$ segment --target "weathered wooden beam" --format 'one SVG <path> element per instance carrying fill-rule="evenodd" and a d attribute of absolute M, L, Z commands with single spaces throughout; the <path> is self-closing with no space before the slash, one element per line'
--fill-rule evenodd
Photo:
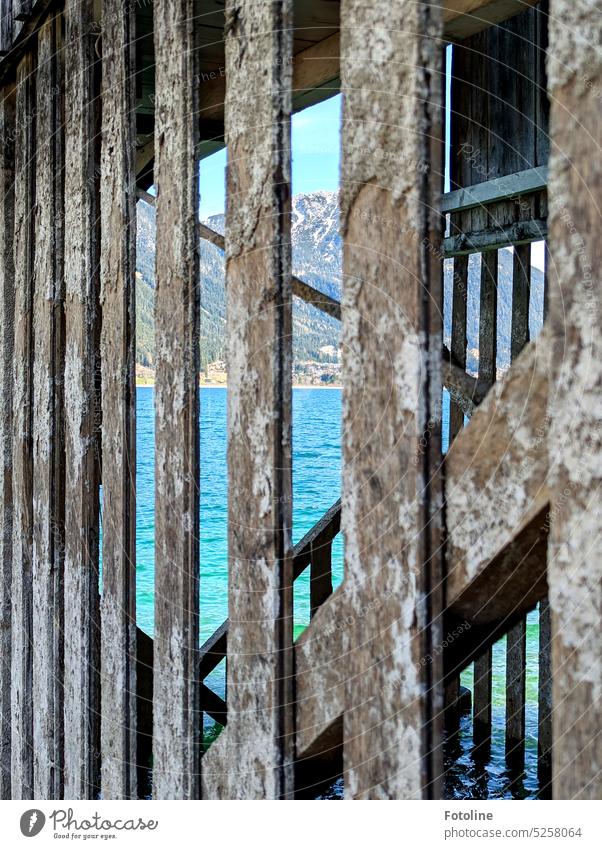
<path fill-rule="evenodd" d="M 468 233 L 461 233 L 447 237 L 443 241 L 443 253 L 446 258 L 483 251 L 489 251 L 513 245 L 524 245 L 535 241 L 546 240 L 548 231 L 546 219 L 534 219 L 532 220 L 515 222 L 509 225 L 494 226 L 487 229 Z"/>
<path fill-rule="evenodd" d="M 522 196 L 546 188 L 547 182 L 547 170 L 546 166 L 540 166 L 459 189 L 443 194 L 441 204 L 441 213 L 455 213 L 499 201 Z"/>
<path fill-rule="evenodd" d="M 527 346 L 501 381 L 496 382 L 466 428 L 457 437 L 445 458 L 446 480 L 449 569 L 447 576 L 447 604 L 452 607 L 468 587 L 545 506 L 549 497 L 546 478 L 548 458 L 547 444 L 549 421 L 547 414 L 548 386 L 549 341 L 545 329 L 536 340 Z M 488 588 L 491 603 L 508 593 L 508 587 L 493 584 Z M 515 493 L 520 489 L 523 496 L 518 500 Z"/>
<path fill-rule="evenodd" d="M 546 799 L 551 798 L 552 760 L 552 657 L 550 604 L 547 597 L 539 603 L 539 647 L 538 692 L 538 767 L 539 797 Z"/>
<path fill-rule="evenodd" d="M 64 366 L 63 185 L 63 82 L 61 22 L 57 16 L 50 16 L 38 32 L 38 61 L 36 95 L 36 164 L 35 257 L 33 312 L 33 332 L 35 341 L 33 385 L 33 663 L 34 694 L 33 713 L 34 795 L 36 799 L 59 799 L 63 796 L 63 584 L 64 526 L 64 416 L 63 373 Z"/>
<path fill-rule="evenodd" d="M 602 309 L 600 213 L 602 190 L 602 164 L 596 151 L 602 128 L 599 92 L 602 87 L 602 54 L 597 46 L 602 39 L 602 18 L 597 0 L 584 0 L 577 5 L 569 0 L 552 0 L 550 7 L 550 44 L 548 55 L 551 151 L 549 168 L 550 298 L 548 321 L 552 338 L 550 402 L 550 442 L 554 462 L 550 464 L 550 543 L 548 561 L 553 650 L 553 793 L 557 799 L 599 799 L 602 795 L 602 647 L 599 637 L 602 626 L 602 540 L 599 505 L 602 446 L 601 410 L 602 352 L 600 317 Z"/>
<path fill-rule="evenodd" d="M 343 235 L 343 469 L 342 524 L 345 537 L 345 585 L 351 619 L 344 636 L 347 654 L 344 726 L 345 795 L 350 798 L 411 798 L 439 796 L 442 702 L 438 659 L 431 649 L 440 642 L 441 578 L 440 469 L 441 331 L 439 308 L 441 293 L 439 187 L 433 175 L 441 172 L 441 10 L 436 5 L 401 2 L 389 5 L 385 17 L 380 4 L 349 0 L 341 5 L 341 70 L 344 105 L 342 139 L 341 216 Z M 426 168 L 405 167 L 399 162 L 428 163 Z M 378 221 L 366 211 L 379 209 Z M 383 229 L 380 216 L 392 225 Z"/>
<path fill-rule="evenodd" d="M 538 4 L 539 0 L 444 0 L 443 7 L 443 15 L 445 23 L 445 36 L 451 40 L 461 40 L 523 12 L 529 6 Z"/>
<path fill-rule="evenodd" d="M 492 647 L 488 647 L 480 653 L 474 662 L 473 722 L 473 739 L 475 747 L 475 757 L 482 761 L 488 758 L 491 744 L 492 716 Z"/>
<path fill-rule="evenodd" d="M 118 0 L 106 0 L 103 6 L 102 109 L 102 131 L 100 205 L 102 244 L 100 273 L 102 318 L 101 347 L 102 388 L 102 469 L 103 503 L 101 630 L 101 780 L 104 799 L 136 798 L 136 692 L 135 521 L 135 237 L 136 229 L 134 157 L 135 145 L 134 122 L 135 89 L 134 80 L 134 15 L 130 6 L 125 6 Z"/>
<path fill-rule="evenodd" d="M 157 366 L 155 396 L 156 422 L 155 495 L 155 599 L 153 791 L 154 798 L 194 799 L 199 797 L 201 723 L 198 670 L 199 652 L 199 340 L 200 306 L 198 231 L 197 95 L 196 5 L 194 0 L 156 0 L 154 7 L 154 32 L 156 65 L 155 182 L 157 194 L 156 313 Z"/>
<path fill-rule="evenodd" d="M 466 367 L 468 286 L 468 257 L 459 257 L 454 260 L 452 282 L 452 304 L 450 352 L 461 370 L 465 373 Z M 450 408 L 449 427 L 449 444 L 451 444 L 464 425 L 465 410 L 452 393 Z M 443 383 L 447 383 L 444 376 Z"/>
<path fill-rule="evenodd" d="M 291 111 L 292 1 L 275 4 L 268 0 L 229 1 L 226 6 L 226 134 L 228 147 L 226 267 L 229 365 L 228 417 L 229 541 L 228 727 L 227 732 L 230 796 L 234 798 L 291 798 L 293 793 L 292 516 L 291 435 L 292 375 L 292 304 L 290 236 L 291 192 L 290 126 Z"/>
<path fill-rule="evenodd" d="M 11 790 L 14 799 L 33 799 L 33 718 L 32 571 L 33 520 L 32 403 L 33 349 L 32 318 L 34 255 L 35 157 L 35 124 L 29 117 L 35 114 L 35 65 L 32 55 L 28 54 L 20 62 L 17 71 L 15 158 L 15 232 L 14 240 L 15 304 L 14 382 L 13 395 L 13 507 L 12 638 L 12 756 L 11 763 L 12 775 Z"/>
<path fill-rule="evenodd" d="M 525 746 L 526 670 L 526 620 L 524 616 L 508 631 L 506 647 L 506 712 L 505 751 L 506 761 L 512 773 L 520 774 L 524 768 Z"/>
<path fill-rule="evenodd" d="M 11 674 L 12 630 L 11 625 L 13 504 L 12 483 L 13 457 L 13 436 L 12 431 L 15 298 L 15 273 L 13 252 L 15 199 L 15 85 L 7 84 L 0 90 L 0 137 L 3 142 L 0 148 L 0 799 L 11 798 Z"/>
<path fill-rule="evenodd" d="M 530 245 L 515 246 L 513 260 L 512 307 L 511 343 L 511 362 L 515 359 L 529 341 L 529 312 L 531 265 L 531 252 Z"/>
<path fill-rule="evenodd" d="M 65 277 L 65 495 L 69 519 L 65 525 L 64 589 L 66 599 L 64 648 L 65 724 L 64 785 L 65 799 L 96 799 L 100 789 L 100 698 L 99 653 L 100 631 L 98 566 L 99 554 L 100 396 L 98 388 L 100 312 L 99 305 L 99 133 L 99 101 L 95 75 L 96 58 L 91 6 L 75 0 L 67 0 L 64 11 L 65 27 L 65 183 L 64 271 Z"/>

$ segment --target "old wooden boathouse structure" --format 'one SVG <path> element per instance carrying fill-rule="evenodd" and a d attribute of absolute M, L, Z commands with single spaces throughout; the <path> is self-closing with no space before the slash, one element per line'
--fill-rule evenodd
<path fill-rule="evenodd" d="M 562 799 L 599 797 L 602 791 L 601 517 L 598 494 L 602 477 L 601 190 L 602 17 L 595 0 L 445 0 L 434 2 L 347 0 L 2 0 L 0 42 L 0 677 L 0 795 L 4 798 L 288 798 L 309 796 L 340 774 L 349 798 L 438 798 L 444 794 L 444 748 L 458 724 L 459 672 L 474 663 L 473 730 L 477 752 L 491 740 L 491 650 L 506 637 L 506 755 L 521 767 L 525 735 L 525 614 L 539 607 L 539 794 Z M 207 237 L 226 250 L 228 331 L 229 618 L 204 646 L 199 646 L 199 262 L 199 240 Z M 301 542 L 291 544 L 291 302 L 301 297 L 342 321 L 343 355 L 343 496 Z M 291 276 L 291 112 L 343 92 L 341 191 L 344 279 L 341 304 Z M 153 640 L 137 629 L 135 598 L 135 205 L 141 196 L 156 204 L 156 613 Z M 226 144 L 229 158 L 226 239 L 198 224 L 198 160 Z M 511 368 L 498 373 L 498 255 L 513 245 Z M 543 330 L 534 340 L 529 331 L 531 242 L 547 243 Z M 478 374 L 467 371 L 468 268 L 479 267 Z M 312 622 L 293 643 L 294 579 L 310 569 Z M 339 532 L 345 536 L 344 580 L 333 592 L 330 546 Z M 443 345 L 443 269 L 452 266 L 450 337 Z M 441 456 L 442 389 L 451 393 L 450 449 Z M 227 658 L 227 699 L 212 691 L 204 680 Z M 203 755 L 203 713 L 227 727 Z M 450 116 L 451 187 L 443 186 L 445 110 Z M 445 48 L 452 44 L 452 87 L 444 86 Z M 99 590 L 99 515 L 102 489 L 102 584 Z"/>

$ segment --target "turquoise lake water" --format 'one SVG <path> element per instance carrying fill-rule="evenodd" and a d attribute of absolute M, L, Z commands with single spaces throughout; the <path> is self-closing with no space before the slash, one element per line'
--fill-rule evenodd
<path fill-rule="evenodd" d="M 493 651 L 493 731 L 491 756 L 485 767 L 474 762 L 472 754 L 472 725 L 469 715 L 462 719 L 454 761 L 448 776 L 448 794 L 459 798 L 534 797 L 537 792 L 536 770 L 538 618 L 536 611 L 528 617 L 527 645 L 528 663 L 526 725 L 526 771 L 519 781 L 509 776 L 504 763 L 505 663 L 505 641 L 498 642 Z M 341 466 L 341 391 L 337 389 L 308 389 L 293 389 L 293 541 L 297 542 L 339 497 Z M 201 388 L 201 519 L 200 526 L 201 596 L 201 640 L 208 638 L 227 616 L 227 537 L 226 388 Z M 139 626 L 149 634 L 153 634 L 154 536 L 154 391 L 152 387 L 137 387 L 137 618 Z M 295 634 L 299 633 L 309 620 L 309 570 L 295 582 Z M 343 543 L 340 534 L 333 546 L 333 576 L 335 585 L 341 581 L 343 568 Z M 224 666 L 223 662 L 207 681 L 208 685 L 224 696 Z M 462 683 L 472 689 L 472 666 L 462 676 Z M 443 406 L 444 433 L 449 413 L 449 402 L 446 397 Z"/>

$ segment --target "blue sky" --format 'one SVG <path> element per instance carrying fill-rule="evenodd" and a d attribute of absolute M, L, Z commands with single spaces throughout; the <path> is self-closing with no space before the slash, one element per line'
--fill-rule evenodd
<path fill-rule="evenodd" d="M 338 190 L 339 178 L 339 155 L 341 97 L 338 95 L 294 115 L 292 120 L 293 178 L 293 194 L 306 193 L 321 190 L 334 191 Z M 201 194 L 200 215 L 203 220 L 213 214 L 223 213 L 225 205 L 225 175 L 226 151 L 222 150 L 201 162 L 200 171 L 200 188 Z"/>

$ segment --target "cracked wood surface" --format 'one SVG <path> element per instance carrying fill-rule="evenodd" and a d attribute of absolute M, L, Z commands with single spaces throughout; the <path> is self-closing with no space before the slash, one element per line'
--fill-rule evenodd
<path fill-rule="evenodd" d="M 292 1 L 275 4 L 267 0 L 230 1 L 226 7 L 226 134 L 229 151 L 227 188 L 226 270 L 229 377 L 228 405 L 229 547 L 228 725 L 224 745 L 228 748 L 229 798 L 283 798 L 293 796 L 292 560 L 291 401 L 292 348 L 290 214 L 291 171 L 290 148 L 292 26 Z"/>
<path fill-rule="evenodd" d="M 70 200 L 65 206 L 65 499 L 70 513 L 65 528 L 64 590 L 69 603 L 65 605 L 64 670 L 65 726 L 69 729 L 64 746 L 64 786 L 66 799 L 94 799 L 99 791 L 100 702 L 99 651 L 100 635 L 98 569 L 99 550 L 100 396 L 97 383 L 99 364 L 99 268 L 98 127 L 99 108 L 95 85 L 95 57 L 91 7 L 76 0 L 67 0 L 65 8 L 65 196 Z"/>
<path fill-rule="evenodd" d="M 345 538 L 345 584 L 349 622 L 342 635 L 342 650 L 349 660 L 346 670 L 344 733 L 345 794 L 349 798 L 414 798 L 439 794 L 441 767 L 435 750 L 439 735 L 435 717 L 441 714 L 442 691 L 432 682 L 439 677 L 435 664 L 420 664 L 438 638 L 441 576 L 439 463 L 440 430 L 437 413 L 441 395 L 441 326 L 433 305 L 439 303 L 440 268 L 427 247 L 439 245 L 439 189 L 431 174 L 440 172 L 440 92 L 438 85 L 442 27 L 440 8 L 397 2 L 384 17 L 379 3 L 348 0 L 341 5 L 341 71 L 344 100 L 342 147 L 341 219 L 344 237 L 343 270 L 343 457 L 342 528 Z M 378 208 L 379 223 L 369 212 Z"/>
<path fill-rule="evenodd" d="M 598 0 L 552 0 L 550 7 L 550 50 L 548 56 L 552 146 L 549 169 L 550 213 L 549 217 L 550 285 L 549 318 L 552 345 L 549 401 L 550 445 L 555 457 L 550 469 L 550 539 L 548 563 L 553 650 L 553 796 L 559 799 L 598 799 L 602 794 L 602 648 L 599 637 L 602 624 L 602 545 L 599 504 L 602 479 L 602 339 L 599 322 L 602 308 L 600 218 L 602 190 L 602 166 L 600 158 L 602 127 L 599 93 L 602 83 L 602 21 Z"/>
<path fill-rule="evenodd" d="M 17 70 L 15 157 L 15 227 L 14 250 L 15 278 L 15 319 L 13 421 L 13 461 L 12 628 L 11 678 L 12 682 L 12 732 L 11 791 L 14 799 L 33 799 L 33 724 L 32 679 L 33 654 L 32 639 L 32 554 L 33 530 L 32 393 L 33 353 L 32 316 L 34 257 L 35 152 L 35 123 L 27 118 L 35 113 L 35 64 L 29 53 L 21 61 Z"/>
<path fill-rule="evenodd" d="M 155 158 L 157 243 L 156 264 L 156 339 L 157 361 L 155 399 L 156 421 L 155 493 L 156 505 L 155 534 L 155 616 L 153 738 L 153 794 L 155 798 L 195 799 L 200 795 L 200 739 L 202 724 L 199 701 L 198 661 L 199 657 L 199 395 L 198 391 L 200 298 L 197 216 L 199 199 L 198 166 L 195 153 L 197 138 L 196 34 L 195 19 L 197 6 L 194 0 L 156 0 L 154 8 L 154 31 L 156 58 L 156 99 Z"/>
<path fill-rule="evenodd" d="M 7 83 L 0 92 L 0 135 L 5 141 L 0 147 L 0 314 L 3 318 L 0 322 L 0 697 L 0 799 L 8 799 L 11 795 L 11 676 L 12 633 L 11 628 L 13 498 L 12 489 L 13 446 L 12 431 L 15 294 L 15 272 L 13 255 L 15 198 L 15 146 L 14 142 L 15 114 L 15 86 Z"/>
<path fill-rule="evenodd" d="M 32 330 L 34 338 L 33 403 L 33 714 L 34 798 L 55 799 L 63 796 L 63 641 L 64 464 L 63 387 L 64 341 L 63 304 L 63 217 L 62 174 L 63 168 L 62 49 L 59 17 L 49 17 L 38 33 L 38 62 L 36 96 L 36 153 L 35 262 Z"/>
<path fill-rule="evenodd" d="M 102 113 L 102 134 L 100 192 L 100 208 L 102 243 L 100 275 L 102 319 L 101 342 L 102 394 L 102 443 L 103 527 L 101 621 L 101 782 L 104 799 L 136 798 L 136 731 L 135 484 L 135 248 L 136 228 L 134 159 L 135 141 L 134 118 L 134 38 L 132 10 L 117 0 L 106 0 L 103 6 Z"/>

